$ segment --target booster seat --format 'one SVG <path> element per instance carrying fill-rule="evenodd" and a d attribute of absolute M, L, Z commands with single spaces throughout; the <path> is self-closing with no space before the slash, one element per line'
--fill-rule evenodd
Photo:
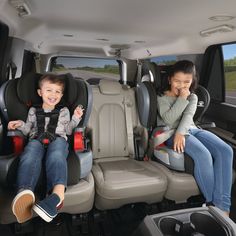
<path fill-rule="evenodd" d="M 149 64 L 145 63 L 145 68 L 149 67 L 153 76 L 155 80 L 159 79 L 159 81 L 151 82 L 151 78 L 147 81 L 147 77 L 150 77 L 150 74 L 146 74 L 141 78 L 145 78 L 146 81 L 137 84 L 137 96 L 139 112 L 141 123 L 151 131 L 151 137 L 154 150 L 153 151 L 157 161 L 158 161 L 165 165 L 169 168 L 177 171 L 181 171 L 189 173 L 193 173 L 193 167 L 192 160 L 187 157 L 182 153 L 178 153 L 171 149 L 166 146 L 164 141 L 173 135 L 174 130 L 169 130 L 168 127 L 160 126 L 160 124 L 156 123 L 158 115 L 157 110 L 157 97 L 156 86 L 161 87 L 167 80 L 166 75 L 166 71 L 160 71 L 158 67 L 152 63 Z M 194 120 L 195 124 L 202 127 L 209 126 L 209 125 L 213 126 L 214 124 L 209 123 L 205 124 L 202 123 L 202 118 L 208 107 L 210 102 L 210 97 L 208 92 L 203 86 L 199 85 L 195 91 L 195 93 L 198 97 L 198 101 L 197 108 L 196 112 L 194 116 Z M 155 76 L 154 74 L 153 70 L 155 70 Z"/>
<path fill-rule="evenodd" d="M 19 132 L 11 131 L 10 136 L 17 134 L 18 138 L 13 138 L 13 146 L 10 137 L 7 137 L 7 125 L 10 120 L 15 120 L 19 119 L 25 121 L 27 117 L 29 107 L 33 106 L 41 103 L 41 99 L 37 94 L 37 83 L 42 74 L 28 73 L 17 79 L 7 81 L 0 89 L 0 96 L 1 118 L 3 125 L 3 150 L 0 157 L 0 183 L 3 194 L 8 193 L 13 196 L 13 190 L 12 192 L 16 177 L 17 166 L 19 159 L 17 157 L 23 148 L 20 144 L 28 140 L 22 140 L 22 137 L 18 135 Z M 72 214 L 86 212 L 92 208 L 94 196 L 94 183 L 93 178 L 90 172 L 92 165 L 92 153 L 86 139 L 81 136 L 83 134 L 75 132 L 74 137 L 78 136 L 83 138 L 74 143 L 75 149 L 72 146 L 73 137 L 69 137 L 68 141 L 70 145 L 68 159 L 68 185 L 65 197 L 64 207 L 62 209 L 63 212 L 72 213 Z M 65 76 L 66 83 L 66 87 L 63 98 L 64 104 L 69 108 L 71 115 L 77 105 L 81 104 L 84 109 L 84 114 L 78 128 L 79 131 L 85 132 L 85 128 L 91 112 L 92 102 L 92 94 L 89 86 L 83 79 L 74 79 L 70 74 L 60 76 Z M 4 207 L 0 206 L 0 223 L 7 223 L 16 221 L 11 215 L 10 217 L 11 211 L 9 204 L 10 202 Z M 5 212 L 9 213 L 9 217 L 2 218 L 3 214 L 1 212 Z M 87 195 L 86 199 L 80 199 L 79 195 Z M 85 147 L 81 145 L 85 143 Z"/>
<path fill-rule="evenodd" d="M 155 63 L 151 63 L 150 70 L 149 74 L 145 74 L 150 77 L 150 73 L 152 73 L 155 83 L 151 79 L 142 82 L 142 76 L 137 84 L 136 92 L 136 96 L 139 116 L 140 118 L 140 123 L 149 130 L 149 146 L 148 150 L 145 154 L 150 158 L 152 158 L 154 151 L 154 143 L 152 138 L 153 134 L 153 130 L 157 127 L 157 100 L 156 96 L 157 86 L 161 86 L 161 72 L 159 67 Z M 185 156 L 181 163 L 187 167 L 185 171 L 181 171 L 172 170 L 169 165 L 163 165 L 163 162 L 157 161 L 152 161 L 151 164 L 160 169 L 167 177 L 168 181 L 167 190 L 165 194 L 165 198 L 177 202 L 186 202 L 190 197 L 195 196 L 200 194 L 198 187 L 195 180 L 193 176 L 193 163 L 190 157 Z M 144 113 L 144 107 L 147 110 Z M 175 159 L 171 155 L 170 158 Z M 163 146 L 160 148 L 164 148 Z"/>

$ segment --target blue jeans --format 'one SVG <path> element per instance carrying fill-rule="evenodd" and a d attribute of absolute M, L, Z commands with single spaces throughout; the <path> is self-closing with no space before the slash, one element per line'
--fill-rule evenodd
<path fill-rule="evenodd" d="M 31 140 L 26 146 L 23 153 L 21 154 L 18 168 L 17 177 L 17 190 L 24 189 L 29 189 L 34 191 L 36 185 L 41 172 L 42 164 L 43 157 L 45 156 L 45 161 L 47 181 L 47 191 L 52 190 L 54 186 L 58 184 L 67 185 L 67 161 L 66 161 L 68 154 L 68 144 L 66 140 L 62 137 L 58 137 L 48 145 L 47 149 L 37 140 Z"/>
<path fill-rule="evenodd" d="M 231 199 L 232 173 L 233 165 L 233 151 L 231 147 L 218 137 L 212 133 L 208 131 L 195 128 L 189 130 L 190 135 L 186 136 L 185 147 L 185 152 L 193 159 L 194 163 L 194 175 L 201 191 L 205 198 L 207 202 L 213 202 L 214 205 L 221 209 L 225 211 L 230 211 Z M 166 143 L 168 146 L 173 147 L 173 137 L 171 137 Z"/>

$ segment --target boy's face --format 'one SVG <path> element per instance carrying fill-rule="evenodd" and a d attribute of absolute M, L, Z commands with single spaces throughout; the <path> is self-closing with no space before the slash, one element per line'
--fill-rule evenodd
<path fill-rule="evenodd" d="M 60 101 L 63 95 L 63 89 L 62 85 L 54 83 L 52 83 L 46 80 L 47 81 L 43 81 L 41 85 L 41 88 L 37 90 L 38 94 L 42 97 L 43 102 L 43 106 L 41 106 L 45 109 L 54 109 L 55 107 Z"/>

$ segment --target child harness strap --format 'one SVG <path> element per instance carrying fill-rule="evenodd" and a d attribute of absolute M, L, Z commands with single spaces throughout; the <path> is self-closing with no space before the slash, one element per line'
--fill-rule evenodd
<path fill-rule="evenodd" d="M 46 145 L 55 140 L 57 136 L 55 132 L 57 126 L 60 110 L 61 109 L 56 108 L 50 112 L 46 112 L 41 108 L 36 108 L 36 116 L 37 120 L 38 132 L 36 136 L 37 140 L 39 140 L 42 144 Z M 47 126 L 47 130 L 45 130 L 45 118 L 48 117 L 49 117 L 49 122 Z"/>

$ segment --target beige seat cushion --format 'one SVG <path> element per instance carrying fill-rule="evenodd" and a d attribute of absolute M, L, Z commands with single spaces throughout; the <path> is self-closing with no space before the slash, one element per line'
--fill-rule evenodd
<path fill-rule="evenodd" d="M 167 189 L 165 194 L 165 198 L 172 200 L 178 203 L 182 202 L 186 202 L 189 197 L 193 196 L 200 195 L 200 192 L 196 182 L 193 176 L 189 174 L 181 172 L 174 171 L 169 169 L 163 165 L 157 162 L 152 161 L 151 164 L 159 169 L 167 176 L 168 182 Z"/>
<path fill-rule="evenodd" d="M 159 202 L 163 199 L 164 194 L 166 190 L 167 182 L 166 176 L 161 172 L 157 172 L 157 169 L 148 162 L 139 161 L 129 158 L 121 158 L 111 158 L 101 159 L 95 162 L 92 171 L 94 175 L 96 186 L 96 199 L 95 204 L 98 209 L 108 209 L 117 208 L 121 206 L 129 203 L 142 202 L 150 203 Z"/>

